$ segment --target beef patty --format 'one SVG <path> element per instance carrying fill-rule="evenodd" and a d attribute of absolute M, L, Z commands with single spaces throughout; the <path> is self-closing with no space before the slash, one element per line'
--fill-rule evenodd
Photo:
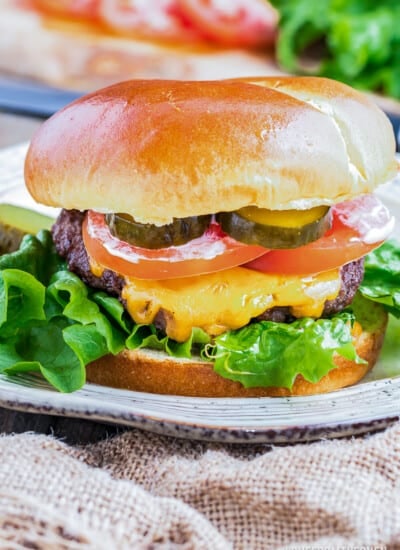
<path fill-rule="evenodd" d="M 88 257 L 82 238 L 82 226 L 84 213 L 77 210 L 62 210 L 52 229 L 52 235 L 58 253 L 66 260 L 69 270 L 75 273 L 88 285 L 95 288 L 102 289 L 111 294 L 120 297 L 125 280 L 117 274 L 110 270 L 105 270 L 100 277 L 94 276 L 90 269 Z M 341 287 L 338 296 L 333 300 L 326 300 L 322 316 L 325 317 L 341 311 L 351 302 L 363 278 L 364 268 L 363 258 L 349 263 L 341 268 Z M 275 307 L 267 310 L 254 320 L 271 320 L 275 322 L 292 322 L 295 318 L 291 315 L 289 307 Z M 165 328 L 165 317 L 166 313 L 162 309 L 155 319 L 156 326 L 162 330 Z"/>

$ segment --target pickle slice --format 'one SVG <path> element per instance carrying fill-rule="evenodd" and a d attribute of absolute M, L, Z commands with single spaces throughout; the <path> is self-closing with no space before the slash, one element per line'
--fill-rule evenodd
<path fill-rule="evenodd" d="M 211 215 L 196 216 L 178 219 L 174 219 L 172 223 L 161 226 L 157 226 L 152 224 L 142 224 L 137 222 L 129 214 L 107 214 L 106 219 L 112 234 L 118 238 L 133 245 L 150 249 L 156 249 L 182 245 L 189 241 L 202 235 L 211 222 Z"/>
<path fill-rule="evenodd" d="M 35 234 L 41 229 L 49 229 L 54 222 L 52 218 L 37 212 L 19 206 L 8 204 L 0 204 L 0 254 L 11 252 L 17 250 L 24 235 L 27 233 Z"/>
<path fill-rule="evenodd" d="M 331 227 L 331 217 L 329 207 L 321 206 L 302 211 L 296 210 L 288 210 L 276 211 L 249 206 L 234 212 L 222 212 L 217 215 L 217 220 L 225 232 L 235 239 L 247 244 L 255 244 L 271 249 L 296 248 L 318 239 Z"/>

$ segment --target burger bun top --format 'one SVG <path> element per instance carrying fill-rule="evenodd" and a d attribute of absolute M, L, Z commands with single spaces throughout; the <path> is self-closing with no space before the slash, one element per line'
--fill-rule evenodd
<path fill-rule="evenodd" d="M 36 201 L 47 205 L 72 209 L 128 213 L 141 223 L 165 224 L 176 218 L 233 210 L 250 205 L 271 209 L 306 209 L 320 204 L 330 205 L 374 190 L 376 186 L 391 179 L 396 171 L 394 135 L 390 122 L 381 110 L 366 96 L 341 83 L 316 77 L 258 77 L 218 81 L 135 80 L 119 83 L 80 98 L 57 113 L 43 124 L 32 140 L 25 162 L 25 178 L 28 189 Z"/>

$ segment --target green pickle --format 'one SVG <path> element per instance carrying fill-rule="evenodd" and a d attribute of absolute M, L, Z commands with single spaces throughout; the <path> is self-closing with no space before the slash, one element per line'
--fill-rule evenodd
<path fill-rule="evenodd" d="M 235 239 L 246 244 L 262 246 L 271 249 L 285 249 L 296 248 L 316 240 L 321 237 L 331 226 L 330 207 L 320 206 L 306 210 L 270 210 L 249 206 L 233 212 L 222 212 L 217 215 L 217 220 L 225 232 Z"/>
<path fill-rule="evenodd" d="M 18 206 L 7 204 L 0 204 L 0 254 L 8 253 L 18 249 L 20 243 L 23 237 L 27 233 L 34 234 L 43 229 L 49 229 L 54 221 L 52 218 L 37 212 Z"/>
<path fill-rule="evenodd" d="M 106 218 L 112 234 L 119 239 L 136 246 L 151 249 L 156 249 L 182 245 L 189 241 L 202 235 L 209 225 L 211 220 L 211 215 L 196 216 L 178 219 L 174 219 L 172 223 L 161 226 L 157 226 L 152 224 L 142 224 L 135 221 L 134 218 L 126 214 L 108 214 Z"/>

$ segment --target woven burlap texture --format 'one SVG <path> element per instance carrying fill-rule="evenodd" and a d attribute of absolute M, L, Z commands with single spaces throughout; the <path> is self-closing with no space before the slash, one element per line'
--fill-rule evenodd
<path fill-rule="evenodd" d="M 81 447 L 68 445 L 52 437 L 29 433 L 0 437 L 0 548 L 93 549 L 256 549 L 355 548 L 368 545 L 378 548 L 400 548 L 400 423 L 382 433 L 352 440 L 333 440 L 285 447 L 235 446 L 178 440 L 135 430 L 125 432 L 110 439 Z"/>

